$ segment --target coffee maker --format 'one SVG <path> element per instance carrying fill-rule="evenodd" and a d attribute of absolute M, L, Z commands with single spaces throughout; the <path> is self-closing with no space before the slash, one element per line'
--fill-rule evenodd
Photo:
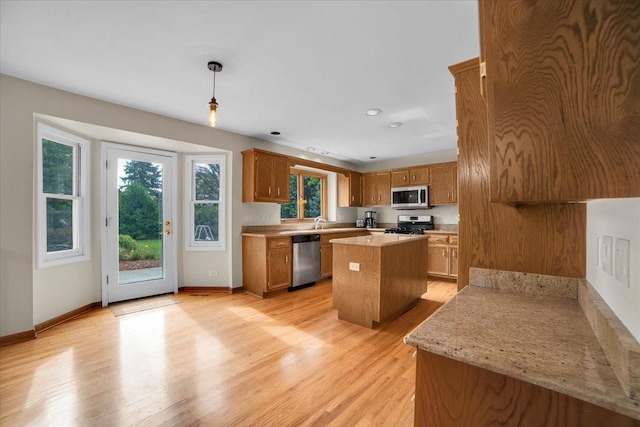
<path fill-rule="evenodd" d="M 376 228 L 377 226 L 376 215 L 376 211 L 365 211 L 365 227 L 368 228 Z"/>

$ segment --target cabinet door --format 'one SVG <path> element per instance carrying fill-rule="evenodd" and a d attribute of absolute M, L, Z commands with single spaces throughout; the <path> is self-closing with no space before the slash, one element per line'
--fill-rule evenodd
<path fill-rule="evenodd" d="M 376 188 L 377 196 L 376 205 L 381 206 L 387 206 L 391 204 L 391 173 L 389 172 L 376 173 Z"/>
<path fill-rule="evenodd" d="M 273 180 L 274 184 L 273 197 L 273 201 L 281 203 L 289 203 L 290 199 L 289 183 L 290 173 L 290 169 L 288 159 L 285 157 L 277 156 L 273 156 L 273 172 L 274 176 Z"/>
<path fill-rule="evenodd" d="M 332 275 L 333 248 L 333 244 L 322 244 L 321 247 L 321 277 L 328 277 Z"/>
<path fill-rule="evenodd" d="M 291 247 L 279 249 L 273 249 L 268 251 L 268 281 L 267 286 L 268 290 L 272 290 L 291 286 L 292 265 L 291 261 Z"/>
<path fill-rule="evenodd" d="M 273 179 L 274 173 L 273 156 L 269 154 L 257 152 L 255 154 L 254 182 L 255 190 L 255 201 L 268 202 L 273 201 Z"/>
<path fill-rule="evenodd" d="M 640 193 L 640 122 L 638 117 L 640 70 L 639 44 L 640 4 L 639 0 L 593 0 L 540 1 L 518 0 L 509 1 L 481 0 L 480 5 L 482 51 L 486 64 L 486 76 L 491 196 L 491 200 L 513 203 L 576 201 L 601 198 L 639 197 Z"/>
<path fill-rule="evenodd" d="M 456 184 L 455 182 L 456 178 L 456 166 L 448 165 L 444 165 L 442 166 L 431 166 L 431 173 L 430 196 L 430 204 L 434 205 L 454 203 L 454 196 Z"/>
<path fill-rule="evenodd" d="M 374 206 L 376 203 L 376 177 L 374 173 L 370 174 L 363 174 L 363 206 Z"/>
<path fill-rule="evenodd" d="M 440 275 L 445 276 L 449 274 L 448 247 L 448 245 L 444 244 L 429 244 L 428 249 L 428 274 Z"/>
<path fill-rule="evenodd" d="M 458 273 L 458 247 L 456 246 L 450 246 L 449 249 L 449 275 L 452 277 L 457 277 Z"/>
<path fill-rule="evenodd" d="M 411 185 L 428 185 L 430 177 L 429 171 L 429 167 L 424 166 L 426 167 L 412 168 L 409 171 L 409 181 Z"/>
<path fill-rule="evenodd" d="M 338 176 L 338 207 L 357 207 L 362 206 L 362 177 L 361 173 L 351 172 L 346 176 L 339 173 Z"/>
<path fill-rule="evenodd" d="M 408 169 L 403 169 L 399 170 L 395 170 L 391 172 L 391 187 L 401 187 L 410 185 L 410 177 Z"/>

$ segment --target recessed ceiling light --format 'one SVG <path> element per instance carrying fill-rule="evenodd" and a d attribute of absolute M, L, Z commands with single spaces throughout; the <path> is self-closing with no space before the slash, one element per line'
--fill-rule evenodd
<path fill-rule="evenodd" d="M 270 134 L 276 136 L 282 134 L 278 131 L 274 131 L 270 132 Z"/>
<path fill-rule="evenodd" d="M 378 158 L 374 156 L 370 156 L 372 157 L 369 157 L 369 159 L 373 159 L 371 160 Z"/>
<path fill-rule="evenodd" d="M 403 125 L 403 123 L 399 122 L 392 122 L 387 125 L 390 128 L 397 128 Z"/>
<path fill-rule="evenodd" d="M 317 149 L 313 147 L 306 147 L 306 150 L 309 151 L 314 151 Z"/>
<path fill-rule="evenodd" d="M 370 109 L 366 111 L 366 114 L 369 116 L 374 116 L 379 115 L 382 111 L 382 110 L 375 108 L 374 109 Z"/>
<path fill-rule="evenodd" d="M 324 155 L 326 155 L 331 154 L 327 151 L 323 151 L 319 154 Z"/>

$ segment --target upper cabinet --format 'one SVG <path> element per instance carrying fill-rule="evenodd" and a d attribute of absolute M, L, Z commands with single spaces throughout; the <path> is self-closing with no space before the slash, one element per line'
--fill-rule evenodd
<path fill-rule="evenodd" d="M 480 87 L 482 92 L 486 91 L 492 200 L 513 203 L 531 203 L 549 201 L 575 201 L 597 198 L 640 197 L 640 12 L 640 2 L 636 0 L 615 0 L 513 1 L 479 0 L 482 60 L 486 63 L 480 69 L 486 76 Z"/>
<path fill-rule="evenodd" d="M 431 205 L 453 204 L 457 203 L 457 162 L 452 162 L 448 163 L 436 164 L 430 166 L 430 173 L 431 175 L 429 196 Z"/>
<path fill-rule="evenodd" d="M 358 207 L 362 206 L 362 174 L 355 172 L 349 172 L 347 175 L 338 173 L 338 207 Z"/>
<path fill-rule="evenodd" d="M 287 157 L 255 149 L 251 149 L 243 152 L 243 202 L 256 202 L 289 203 L 289 162 Z"/>
<path fill-rule="evenodd" d="M 429 176 L 430 171 L 428 166 L 419 166 L 414 168 L 396 169 L 391 172 L 391 187 L 399 187 L 417 185 L 429 185 Z"/>
<path fill-rule="evenodd" d="M 368 173 L 363 175 L 363 206 L 389 206 L 391 203 L 391 174 L 388 170 L 384 172 L 376 172 Z"/>

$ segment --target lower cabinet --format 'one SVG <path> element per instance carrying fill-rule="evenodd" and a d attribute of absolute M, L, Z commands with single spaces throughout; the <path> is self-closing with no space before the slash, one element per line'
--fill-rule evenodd
<path fill-rule="evenodd" d="M 243 286 L 246 291 L 262 297 L 267 296 L 285 291 L 292 284 L 292 248 L 291 237 L 281 237 L 243 236 Z"/>
<path fill-rule="evenodd" d="M 438 234 L 433 234 L 429 234 L 428 258 L 427 262 L 428 266 L 428 274 L 432 276 L 448 278 L 457 278 L 458 268 L 458 236 L 454 235 Z"/>
<path fill-rule="evenodd" d="M 511 377 L 418 349 L 417 351 L 414 426 L 419 427 L 511 425 L 516 426 L 560 426 L 564 427 L 615 426 L 638 426 L 638 421 L 623 415 L 564 394 Z"/>
<path fill-rule="evenodd" d="M 333 259 L 333 245 L 329 242 L 333 239 L 362 236 L 370 233 L 364 230 L 361 231 L 321 234 L 320 240 L 321 244 L 321 278 L 332 277 Z"/>

